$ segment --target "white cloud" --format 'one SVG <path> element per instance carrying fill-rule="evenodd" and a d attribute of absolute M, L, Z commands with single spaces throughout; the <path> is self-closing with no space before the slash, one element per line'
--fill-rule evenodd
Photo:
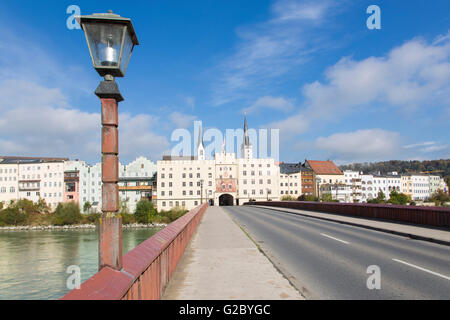
<path fill-rule="evenodd" d="M 420 147 L 435 145 L 437 143 L 433 141 L 428 141 L 426 142 L 416 143 L 403 146 L 403 148 L 408 149 L 410 149 Z"/>
<path fill-rule="evenodd" d="M 279 77 L 293 70 L 298 72 L 298 66 L 310 59 L 311 55 L 322 48 L 330 45 L 330 36 L 313 34 L 312 29 L 324 25 L 321 18 L 327 13 L 328 20 L 336 13 L 332 10 L 327 11 L 333 4 L 329 1 L 323 1 L 319 3 L 315 1 L 304 1 L 280 0 L 275 2 L 271 9 L 271 17 L 266 21 L 237 29 L 238 42 L 234 51 L 231 55 L 223 59 L 212 72 L 215 78 L 219 74 L 218 80 L 213 82 L 213 105 L 222 105 L 231 101 L 252 95 L 253 89 L 265 87 L 274 78 Z"/>
<path fill-rule="evenodd" d="M 101 161 L 101 122 L 99 113 L 81 110 L 70 103 L 70 95 L 85 96 L 93 96 L 92 90 L 83 68 L 69 65 L 61 65 L 39 45 L 8 33 L 3 27 L 0 32 L 0 48 L 4 54 L 0 55 L 0 134 L 0 155 L 52 156 L 76 158 L 92 162 Z M 159 135 L 153 131 L 159 120 L 150 115 L 139 114 L 133 115 L 120 113 L 119 140 L 120 160 L 129 161 L 142 154 L 157 160 L 169 145 L 167 138 Z M 95 98 L 97 102 L 95 111 L 99 109 L 100 102 Z"/>
<path fill-rule="evenodd" d="M 356 108 L 373 106 L 373 104 L 383 104 L 394 107 L 400 107 L 412 110 L 419 108 L 425 108 L 436 104 L 440 105 L 447 104 L 450 100 L 450 44 L 442 45 L 430 45 L 419 39 L 415 39 L 393 49 L 386 57 L 370 57 L 360 61 L 356 61 L 348 57 L 344 58 L 325 72 L 327 83 L 314 82 L 303 87 L 303 93 L 307 101 L 306 105 L 311 115 L 316 117 L 333 116 Z"/>
<path fill-rule="evenodd" d="M 340 160 L 348 160 L 352 161 L 361 160 L 368 160 L 372 161 L 385 159 L 389 157 L 398 155 L 398 151 L 400 146 L 400 135 L 396 132 L 388 131 L 380 129 L 367 129 L 365 130 L 359 130 L 352 132 L 334 134 L 328 137 L 319 137 L 315 142 L 315 147 L 318 149 L 324 150 L 328 153 L 330 158 Z"/>
<path fill-rule="evenodd" d="M 433 45 L 436 45 L 446 41 L 450 40 L 450 30 L 448 30 L 447 34 L 443 35 L 441 35 L 437 36 L 435 40 L 433 41 Z"/>
<path fill-rule="evenodd" d="M 198 118 L 194 115 L 190 115 L 175 111 L 170 114 L 169 113 L 168 119 L 178 128 L 187 128 L 191 126 L 193 126 L 193 122 Z"/>
<path fill-rule="evenodd" d="M 279 121 L 275 121 L 263 127 L 266 127 L 280 130 L 280 140 L 287 141 L 299 134 L 303 133 L 307 131 L 309 127 L 309 121 L 305 116 L 301 114 L 297 114 L 286 119 Z"/>
<path fill-rule="evenodd" d="M 416 153 L 420 152 L 422 153 L 426 153 L 430 154 L 446 150 L 450 151 L 450 145 L 446 144 L 441 144 L 437 142 L 433 141 L 425 141 L 427 142 L 416 143 L 403 146 L 404 149 L 409 149 Z"/>
<path fill-rule="evenodd" d="M 185 98 L 186 103 L 190 108 L 194 109 L 195 107 L 195 98 L 193 97 L 188 96 L 186 97 Z"/>
<path fill-rule="evenodd" d="M 23 81 L 5 81 L 0 84 L 0 112 L 2 116 L 0 120 L 0 155 L 58 156 L 83 159 L 89 161 L 100 161 L 101 143 L 100 131 L 101 125 L 100 114 L 87 112 L 71 107 L 58 89 L 51 89 Z M 156 159 L 169 144 L 167 138 L 156 134 L 151 131 L 158 120 L 149 115 L 140 114 L 133 116 L 129 114 L 119 114 L 120 157 L 130 160 L 139 155 L 146 155 Z"/>
<path fill-rule="evenodd" d="M 277 14 L 273 21 L 278 22 L 301 20 L 314 21 L 321 20 L 324 16 L 326 12 L 329 7 L 329 3 L 327 1 L 323 1 L 319 3 L 316 1 L 309 1 L 302 2 L 291 0 L 282 0 L 274 4 L 273 8 L 273 12 Z"/>
<path fill-rule="evenodd" d="M 450 43 L 441 45 L 430 45 L 419 39 L 413 39 L 393 49 L 384 57 L 371 57 L 358 61 L 348 57 L 343 58 L 337 63 L 325 71 L 326 82 L 316 81 L 303 86 L 302 91 L 305 101 L 297 112 L 284 119 L 270 124 L 280 127 L 280 135 L 285 131 L 292 140 L 297 139 L 296 134 L 304 133 L 308 128 L 314 128 L 316 124 L 323 125 L 334 121 L 338 121 L 349 113 L 374 111 L 381 107 L 386 108 L 405 110 L 410 114 L 420 109 L 427 109 L 434 114 L 445 116 L 450 108 Z M 423 148 L 424 152 L 438 151 L 441 147 Z M 331 150 L 340 153 L 335 149 L 330 145 Z M 323 144 L 327 140 L 321 140 Z"/>
<path fill-rule="evenodd" d="M 267 108 L 279 111 L 286 112 L 291 110 L 295 107 L 294 106 L 292 102 L 285 99 L 286 98 L 280 97 L 265 96 L 256 100 L 250 107 L 243 109 L 243 111 L 249 114 L 254 113 L 260 110 L 260 109 Z"/>

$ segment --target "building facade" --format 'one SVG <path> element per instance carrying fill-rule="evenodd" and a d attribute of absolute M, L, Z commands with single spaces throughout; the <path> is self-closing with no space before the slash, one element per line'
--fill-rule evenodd
<path fill-rule="evenodd" d="M 294 164 L 286 163 L 279 163 L 280 171 L 280 176 L 279 180 L 280 184 L 279 190 L 280 198 L 281 199 L 285 196 L 289 196 L 297 199 L 302 193 L 302 175 L 301 164 L 293 163 Z"/>
<path fill-rule="evenodd" d="M 205 159 L 203 139 L 200 131 L 199 142 L 197 146 L 197 155 L 192 157 L 181 157 L 165 156 L 162 160 L 157 162 L 157 206 L 159 210 L 169 210 L 175 207 L 183 207 L 189 210 L 197 206 L 202 202 L 209 201 L 211 205 L 239 205 L 252 200 L 279 200 L 279 183 L 280 169 L 273 159 L 268 158 L 261 159 L 253 158 L 253 152 L 248 133 L 247 122 L 244 118 L 244 135 L 241 150 L 242 158 L 237 158 L 235 153 L 226 153 L 224 146 L 222 152 L 215 154 L 213 159 Z"/>

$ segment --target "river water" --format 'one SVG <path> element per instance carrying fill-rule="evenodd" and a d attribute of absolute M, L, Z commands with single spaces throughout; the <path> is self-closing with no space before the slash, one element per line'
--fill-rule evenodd
<path fill-rule="evenodd" d="M 46 231 L 0 231 L 0 300 L 18 299 L 23 300 L 33 299 L 38 300 L 58 299 L 70 291 L 66 284 L 67 278 L 72 274 L 66 273 L 69 266 L 75 265 L 80 267 L 82 283 L 98 271 L 98 231 L 94 230 Z M 160 230 L 155 228 L 146 228 L 142 229 L 123 229 L 123 250 L 124 254 Z"/>

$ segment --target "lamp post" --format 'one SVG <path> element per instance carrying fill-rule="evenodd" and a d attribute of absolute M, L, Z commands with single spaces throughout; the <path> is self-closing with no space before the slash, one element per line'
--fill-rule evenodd
<path fill-rule="evenodd" d="M 114 79 L 116 77 L 124 77 L 134 46 L 139 44 L 132 24 L 130 19 L 121 17 L 110 12 L 76 17 L 84 32 L 94 68 L 104 78 L 94 93 L 101 99 L 102 143 L 101 151 L 102 155 L 102 215 L 99 221 L 99 270 L 107 266 L 117 270 L 122 269 L 122 220 L 119 211 L 119 201 L 118 182 L 119 178 L 118 143 L 118 103 L 124 100 Z"/>
<path fill-rule="evenodd" d="M 317 189 L 318 199 L 320 202 L 320 188 L 321 178 L 318 178 L 316 179 L 317 183 Z"/>
<path fill-rule="evenodd" d="M 204 180 L 202 179 L 200 179 L 201 193 L 201 202 L 200 204 L 204 203 L 203 202 L 203 184 Z"/>

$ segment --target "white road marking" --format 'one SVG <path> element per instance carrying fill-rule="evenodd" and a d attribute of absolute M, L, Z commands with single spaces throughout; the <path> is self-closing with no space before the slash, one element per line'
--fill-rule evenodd
<path fill-rule="evenodd" d="M 335 238 L 331 236 L 330 236 L 322 233 L 320 234 L 324 236 L 335 240 L 346 244 L 349 244 L 349 242 Z"/>
<path fill-rule="evenodd" d="M 392 259 L 392 260 L 412 267 L 429 273 L 443 278 L 447 280 L 450 280 L 450 277 L 446 276 L 443 275 L 432 271 L 418 266 L 414 265 L 398 259 Z"/>

